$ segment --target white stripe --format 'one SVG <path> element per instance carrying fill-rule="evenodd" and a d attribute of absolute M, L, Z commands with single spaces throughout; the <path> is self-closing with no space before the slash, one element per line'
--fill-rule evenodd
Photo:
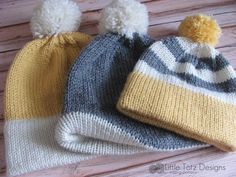
<path fill-rule="evenodd" d="M 83 152 L 95 154 L 112 155 L 133 154 L 133 153 L 149 151 L 145 149 L 143 144 L 139 143 L 139 141 L 130 135 L 119 128 L 116 127 L 99 117 L 93 114 L 78 112 L 73 112 L 68 114 L 67 114 L 60 119 L 56 128 L 56 134 L 55 136 L 58 143 L 63 147 L 71 151 L 78 152 Z"/>
<path fill-rule="evenodd" d="M 198 58 L 215 58 L 218 54 L 219 56 L 219 52 L 214 48 L 209 45 L 195 42 L 193 42 L 189 39 L 184 37 L 176 37 L 177 40 L 183 50 L 192 55 Z"/>
<path fill-rule="evenodd" d="M 4 129 L 4 135 L 6 148 L 6 152 L 7 172 L 10 176 L 13 176 L 31 172 L 33 171 L 40 170 L 63 165 L 74 163 L 94 157 L 90 155 L 79 153 L 75 154 L 65 150 L 58 145 L 54 139 L 54 129 L 56 124 L 58 120 L 58 117 L 53 117 L 49 118 L 40 118 L 28 120 L 14 120 L 6 121 Z"/>
<path fill-rule="evenodd" d="M 169 75 L 163 74 L 159 72 L 154 68 L 148 65 L 145 61 L 141 60 L 139 61 L 138 61 L 134 69 L 134 71 L 137 71 L 142 73 L 148 76 L 158 80 L 184 88 L 192 91 L 196 93 L 200 93 L 206 96 L 209 96 L 226 103 L 236 105 L 236 94 L 234 93 L 222 93 L 213 91 L 209 91 L 209 90 L 204 88 L 198 87 L 191 85 L 184 81 L 176 77 Z"/>
<path fill-rule="evenodd" d="M 205 69 L 196 69 L 195 66 L 190 63 L 180 63 L 175 61 L 176 59 L 173 55 L 164 44 L 160 41 L 158 42 L 157 42 L 151 46 L 151 50 L 157 55 L 166 66 L 168 69 L 177 73 L 184 73 L 191 74 L 207 82 L 212 83 L 220 83 L 228 80 L 232 78 L 235 78 L 235 72 L 233 68 L 229 65 L 222 69 L 222 70 L 215 72 Z"/>

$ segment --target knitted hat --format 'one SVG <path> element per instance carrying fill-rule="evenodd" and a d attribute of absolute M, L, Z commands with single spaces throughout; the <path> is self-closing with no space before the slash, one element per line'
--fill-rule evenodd
<path fill-rule="evenodd" d="M 99 26 L 102 31 L 107 33 L 96 38 L 85 48 L 73 66 L 69 76 L 67 88 L 65 93 L 64 117 L 60 120 L 56 129 L 56 139 L 61 146 L 72 151 L 99 154 L 126 154 L 150 150 L 159 150 L 164 151 L 203 146 L 203 143 L 182 137 L 174 133 L 139 122 L 129 118 L 116 110 L 116 104 L 125 82 L 128 75 L 132 70 L 135 64 L 145 49 L 149 47 L 154 41 L 146 35 L 148 24 L 148 14 L 145 6 L 133 0 L 116 0 L 111 5 L 104 9 Z M 87 148 L 84 148 L 83 144 L 87 144 Z"/>
<path fill-rule="evenodd" d="M 144 53 L 135 66 L 134 71 L 130 74 L 120 98 L 117 106 L 120 111 L 140 121 L 159 127 L 165 128 L 180 134 L 215 146 L 223 150 L 228 151 L 236 150 L 236 123 L 235 119 L 236 111 L 236 76 L 233 68 L 223 56 L 214 48 L 221 33 L 220 26 L 210 17 L 202 15 L 194 15 L 186 18 L 181 24 L 179 28 L 179 32 L 182 37 L 171 37 L 155 43 Z"/>
<path fill-rule="evenodd" d="M 33 35 L 40 38 L 27 43 L 20 51 L 17 55 L 10 69 L 6 85 L 5 94 L 5 125 L 4 132 L 6 148 L 7 172 L 11 175 L 16 175 L 45 168 L 76 162 L 90 156 L 80 154 L 76 155 L 65 151 L 54 142 L 54 127 L 62 110 L 64 86 L 70 66 L 83 47 L 91 40 L 90 36 L 77 32 L 80 22 L 81 13 L 78 6 L 73 1 L 67 0 L 46 0 L 35 10 L 31 22 L 31 26 Z"/>

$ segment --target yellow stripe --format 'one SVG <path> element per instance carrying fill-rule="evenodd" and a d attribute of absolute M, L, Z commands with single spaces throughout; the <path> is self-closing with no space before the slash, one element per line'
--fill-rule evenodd
<path fill-rule="evenodd" d="M 72 64 L 83 47 L 91 41 L 91 37 L 87 35 L 77 32 L 64 34 L 54 37 L 35 40 L 29 43 L 18 53 L 10 70 L 6 84 L 5 95 L 5 119 L 29 119 L 37 117 L 47 117 L 60 114 L 62 110 L 64 89 L 69 69 Z"/>
<path fill-rule="evenodd" d="M 140 73 L 134 72 L 129 77 L 116 107 L 123 113 L 140 121 L 151 124 L 155 126 L 165 128 L 188 137 L 211 144 L 223 150 L 228 151 L 236 150 L 236 129 L 235 122 L 236 110 L 235 106 L 221 102 L 220 101 L 186 89 L 178 86 L 172 85 L 162 81 L 156 80 Z"/>

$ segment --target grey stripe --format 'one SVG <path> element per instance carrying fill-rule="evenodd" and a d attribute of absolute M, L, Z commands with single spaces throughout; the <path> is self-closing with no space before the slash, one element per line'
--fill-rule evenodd
<path fill-rule="evenodd" d="M 168 68 L 162 61 L 152 50 L 148 49 L 145 55 L 142 56 L 142 60 L 143 60 L 150 66 L 154 68 L 159 72 L 163 74 L 166 74 L 174 76 L 180 78 L 180 79 L 185 81 L 189 84 L 199 87 L 205 88 L 209 90 L 221 92 L 225 92 L 229 93 L 234 92 L 236 91 L 236 78 L 230 79 L 224 82 L 220 83 L 210 83 L 199 78 L 194 75 L 186 73 L 177 73 L 174 71 L 168 69 Z"/>
<path fill-rule="evenodd" d="M 205 69 L 216 72 L 217 71 L 218 71 L 229 65 L 229 63 L 224 57 L 222 54 L 217 55 L 215 59 L 214 60 L 211 58 L 197 58 L 197 57 L 190 54 L 183 50 L 176 37 L 169 37 L 163 40 L 162 41 L 162 42 L 174 56 L 176 58 L 176 62 L 183 63 L 190 63 L 195 66 L 196 69 Z"/>
<path fill-rule="evenodd" d="M 147 36 L 136 36 L 133 41 L 125 40 L 122 36 L 114 37 L 111 35 L 108 41 L 107 37 L 95 39 L 87 48 L 85 52 L 78 58 L 70 74 L 70 78 L 66 90 L 66 96 L 64 102 L 65 105 L 64 114 L 77 111 L 85 113 L 93 114 L 110 122 L 114 128 L 118 127 L 137 139 L 142 143 L 148 146 L 152 146 L 158 149 L 177 149 L 201 144 L 201 143 L 166 130 L 147 125 L 132 119 L 118 112 L 116 108 L 116 104 L 123 88 L 128 75 L 131 71 L 141 55 L 154 41 Z M 110 43 L 110 38 L 116 38 L 116 43 Z M 98 46 L 102 46 L 100 50 L 96 50 Z M 95 54 L 90 53 L 94 49 Z"/>

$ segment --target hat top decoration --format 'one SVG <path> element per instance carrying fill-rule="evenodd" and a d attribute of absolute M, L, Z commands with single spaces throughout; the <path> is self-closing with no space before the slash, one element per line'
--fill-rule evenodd
<path fill-rule="evenodd" d="M 35 38 L 42 38 L 48 36 L 52 36 L 57 35 L 60 33 L 72 32 L 77 31 L 80 25 L 81 19 L 81 12 L 78 5 L 73 1 L 71 0 L 49 0 L 45 1 L 41 1 L 43 2 L 34 10 L 33 15 L 31 19 L 31 29 L 32 33 Z"/>
<path fill-rule="evenodd" d="M 201 14 L 199 14 L 197 15 L 189 16 L 184 19 L 181 23 L 178 30 L 180 36 L 186 37 L 189 38 L 195 42 L 207 44 L 214 47 L 217 45 L 219 37 L 220 37 L 221 33 L 221 29 L 215 20 L 209 16 Z"/>
<path fill-rule="evenodd" d="M 102 13 L 99 25 L 99 30 L 101 34 L 103 34 L 107 32 L 114 32 L 124 36 L 131 39 L 133 38 L 133 34 L 136 33 L 143 35 L 147 34 L 148 24 L 148 13 L 145 5 L 142 4 L 134 0 L 114 0 L 111 4 L 102 11 Z"/>

